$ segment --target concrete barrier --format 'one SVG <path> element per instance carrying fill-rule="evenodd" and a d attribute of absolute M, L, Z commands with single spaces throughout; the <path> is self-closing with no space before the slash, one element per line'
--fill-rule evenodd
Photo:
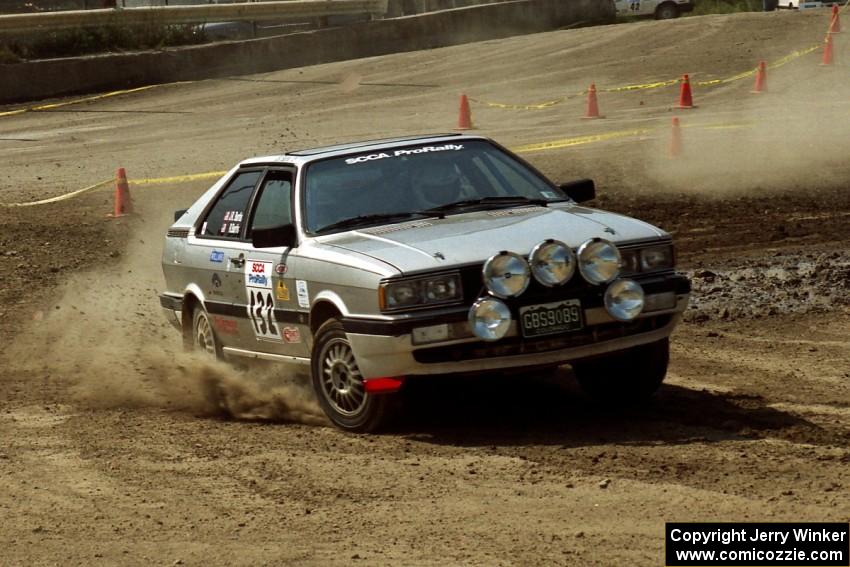
<path fill-rule="evenodd" d="M 613 20 L 613 2 L 602 0 L 516 0 L 362 23 L 336 28 L 322 29 L 263 39 L 166 49 L 162 51 L 104 55 L 0 65 L 0 103 L 28 101 L 58 96 L 105 91 L 152 84 L 250 74 L 393 53 L 426 49 L 551 30 L 581 22 L 603 22 Z"/>

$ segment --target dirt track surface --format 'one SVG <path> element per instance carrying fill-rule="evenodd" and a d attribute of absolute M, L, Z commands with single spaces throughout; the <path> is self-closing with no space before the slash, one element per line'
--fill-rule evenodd
<path fill-rule="evenodd" d="M 298 376 L 281 376 L 270 368 L 239 370 L 201 362 L 180 352 L 178 336 L 162 322 L 155 293 L 163 287 L 157 259 L 171 211 L 189 204 L 206 187 L 202 182 L 134 189 L 139 216 L 115 222 L 103 217 L 111 208 L 108 190 L 43 207 L 5 210 L 0 244 L 0 330 L 5 347 L 0 379 L 0 539 L 4 564 L 265 564 L 661 565 L 664 521 L 847 521 L 850 516 L 850 373 L 847 235 L 850 231 L 850 168 L 846 163 L 850 91 L 847 67 L 821 68 L 817 52 L 771 71 L 769 95 L 749 95 L 751 79 L 696 90 L 697 110 L 681 112 L 686 154 L 680 161 L 666 159 L 666 144 L 675 88 L 600 95 L 605 121 L 581 121 L 581 98 L 541 111 L 511 111 L 472 105 L 479 131 L 511 146 L 635 128 L 643 133 L 601 143 L 523 155 L 554 178 L 595 177 L 599 183 L 599 206 L 640 216 L 674 233 L 683 269 L 695 277 L 695 307 L 675 335 L 669 381 L 650 405 L 618 414 L 590 404 L 578 391 L 566 367 L 554 380 L 528 376 L 426 384 L 397 430 L 381 436 L 352 436 L 326 426 Z M 109 177 L 120 164 L 134 177 L 156 177 L 224 169 L 243 157 L 343 140 L 452 129 L 460 90 L 480 99 L 520 104 L 549 100 L 596 83 L 601 88 L 668 79 L 688 71 L 695 80 L 724 78 L 818 42 L 827 24 L 825 11 L 707 17 L 572 30 L 248 77 L 175 85 L 56 111 L 0 118 L 0 150 L 5 164 L 0 201 L 13 202 L 58 195 Z M 204 406 L 203 387 L 218 382 L 230 392 L 233 417 L 212 417 Z M 850 40 L 837 36 L 839 58 L 850 49 Z"/>

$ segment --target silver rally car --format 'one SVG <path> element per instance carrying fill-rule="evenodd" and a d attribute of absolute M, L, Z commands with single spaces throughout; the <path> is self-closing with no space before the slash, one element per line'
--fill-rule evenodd
<path fill-rule="evenodd" d="M 485 137 L 450 134 L 355 143 L 245 160 L 232 169 L 187 210 L 175 213 L 176 221 L 168 231 L 162 259 L 167 289 L 159 298 L 168 317 L 182 333 L 185 343 L 220 358 L 249 357 L 308 366 L 319 402 L 329 418 L 343 430 L 372 431 L 382 423 L 406 377 L 528 368 L 546 369 L 570 362 L 584 391 L 605 401 L 632 400 L 654 393 L 666 376 L 670 335 L 689 299 L 690 281 L 675 271 L 671 235 L 644 222 L 578 204 L 596 197 L 590 179 L 555 185 L 522 159 Z"/>

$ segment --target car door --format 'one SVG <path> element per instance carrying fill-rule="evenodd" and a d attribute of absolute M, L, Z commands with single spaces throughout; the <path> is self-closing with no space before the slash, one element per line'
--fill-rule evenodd
<path fill-rule="evenodd" d="M 257 349 L 268 353 L 301 358 L 308 356 L 307 331 L 307 315 L 298 312 L 299 296 L 299 284 L 294 278 L 292 251 L 289 247 L 263 248 L 252 247 L 244 268 L 244 296 L 246 303 L 246 311 Z M 288 168 L 273 168 L 266 171 L 254 200 L 246 231 L 246 239 L 250 240 L 254 229 L 271 228 L 294 224 L 293 205 L 293 187 L 295 171 Z"/>
<path fill-rule="evenodd" d="M 255 190 L 265 172 L 264 168 L 240 169 L 226 185 L 202 216 L 188 247 L 192 258 L 191 262 L 195 269 L 192 279 L 204 293 L 204 305 L 217 336 L 223 346 L 244 348 L 249 343 L 246 339 L 250 330 L 245 312 L 244 285 L 244 274 L 246 259 L 250 252 L 250 244 L 244 238 L 244 229 Z"/>

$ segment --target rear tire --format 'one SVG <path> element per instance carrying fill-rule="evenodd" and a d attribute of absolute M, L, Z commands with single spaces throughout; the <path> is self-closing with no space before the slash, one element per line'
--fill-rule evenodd
<path fill-rule="evenodd" d="M 209 316 L 199 304 L 195 309 L 193 314 L 192 337 L 192 349 L 199 352 L 215 360 L 223 360 L 223 354 L 220 342 L 211 323 Z M 217 379 L 206 378 L 201 382 L 201 386 L 205 400 L 213 413 L 227 413 L 226 393 Z"/>
<path fill-rule="evenodd" d="M 623 352 L 573 364 L 573 369 L 582 390 L 596 401 L 625 405 L 644 401 L 657 391 L 666 376 L 669 360 L 669 339 L 665 338 L 659 341 L 627 350 Z"/>
<path fill-rule="evenodd" d="M 336 319 L 329 319 L 318 329 L 311 354 L 311 370 L 313 387 L 319 402 L 326 416 L 339 428 L 353 432 L 373 432 L 385 425 L 390 405 L 397 400 L 394 394 L 373 395 L 366 393 L 362 377 L 349 341 L 341 323 Z"/>
<path fill-rule="evenodd" d="M 658 7 L 656 11 L 656 19 L 660 20 L 671 19 L 675 18 L 679 16 L 679 11 L 677 7 L 673 4 L 664 4 Z"/>
<path fill-rule="evenodd" d="M 215 332 L 210 320 L 209 316 L 201 306 L 197 306 L 193 314 L 192 337 L 192 344 L 193 350 L 204 352 L 217 359 L 222 359 L 222 351 L 221 344 Z"/>

